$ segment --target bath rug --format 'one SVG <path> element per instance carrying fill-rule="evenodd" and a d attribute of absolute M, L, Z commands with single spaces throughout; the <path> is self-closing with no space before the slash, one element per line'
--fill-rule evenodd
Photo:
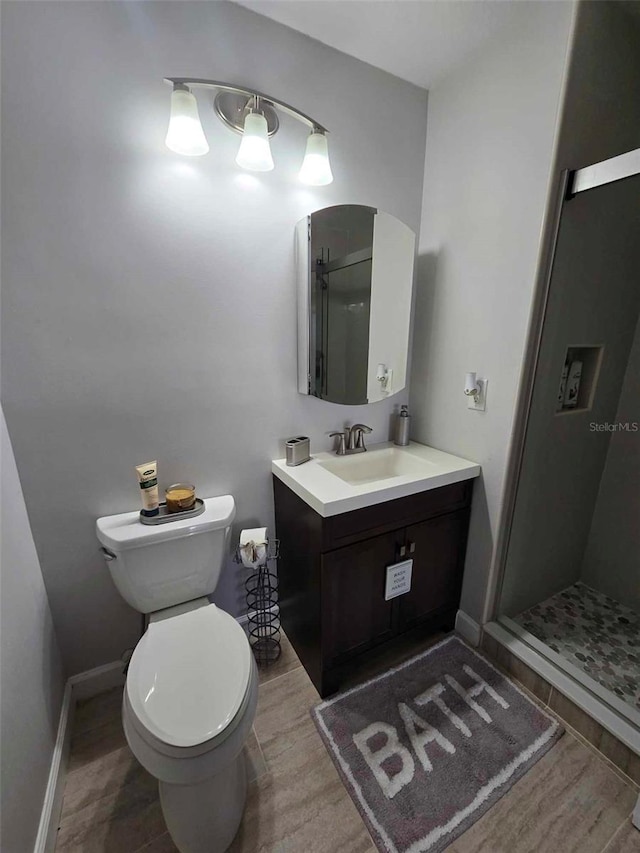
<path fill-rule="evenodd" d="M 514 683 L 454 635 L 378 677 L 319 704 L 310 712 L 344 783 L 380 851 L 391 853 L 439 853 L 477 820 L 552 747 L 564 731 L 557 721 L 538 707 Z"/>

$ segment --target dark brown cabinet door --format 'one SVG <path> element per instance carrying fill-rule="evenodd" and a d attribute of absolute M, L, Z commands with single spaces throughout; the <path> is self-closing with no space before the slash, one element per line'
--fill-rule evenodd
<path fill-rule="evenodd" d="M 343 660 L 391 637 L 393 630 L 392 618 L 393 601 L 385 601 L 386 566 L 396 561 L 399 546 L 403 540 L 404 530 L 379 536 L 322 555 L 322 593 L 323 663 L 325 668 Z"/>
<path fill-rule="evenodd" d="M 413 559 L 411 591 L 397 599 L 400 610 L 400 623 L 404 631 L 436 611 L 457 606 L 461 588 L 468 519 L 468 510 L 463 510 L 410 526 L 405 530 L 408 550 L 414 545 L 413 553 L 409 554 Z"/>

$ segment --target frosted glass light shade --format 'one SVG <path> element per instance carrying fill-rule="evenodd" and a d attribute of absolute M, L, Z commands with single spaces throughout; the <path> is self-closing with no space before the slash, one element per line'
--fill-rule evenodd
<path fill-rule="evenodd" d="M 304 183 L 308 185 L 320 186 L 332 183 L 333 177 L 329 160 L 327 139 L 323 133 L 313 132 L 308 136 L 304 160 L 298 178 Z"/>
<path fill-rule="evenodd" d="M 194 156 L 204 155 L 210 150 L 200 121 L 196 97 L 186 89 L 174 89 L 171 96 L 171 109 L 169 125 L 165 143 L 169 149 L 179 154 Z"/>
<path fill-rule="evenodd" d="M 268 137 L 268 126 L 265 117 L 258 113 L 249 113 L 245 118 L 243 135 L 236 159 L 236 163 L 243 168 L 252 171 L 271 171 L 274 167 Z"/>

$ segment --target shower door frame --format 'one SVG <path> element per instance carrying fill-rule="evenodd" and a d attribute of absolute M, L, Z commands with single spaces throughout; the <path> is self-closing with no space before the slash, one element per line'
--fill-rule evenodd
<path fill-rule="evenodd" d="M 640 751 L 640 713 L 555 652 L 508 617 L 498 613 L 521 473 L 530 414 L 564 205 L 580 194 L 604 185 L 640 175 L 640 148 L 577 170 L 563 170 L 560 175 L 553 202 L 546 216 L 543 228 L 544 239 L 541 252 L 510 446 L 505 481 L 505 487 L 494 556 L 482 618 L 483 631 L 502 644 L 593 717 L 603 726 L 636 751 Z"/>

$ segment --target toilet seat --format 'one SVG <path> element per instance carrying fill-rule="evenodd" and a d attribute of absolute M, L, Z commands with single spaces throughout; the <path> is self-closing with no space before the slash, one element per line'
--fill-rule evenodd
<path fill-rule="evenodd" d="M 252 654 L 246 635 L 235 619 L 211 603 L 186 612 L 153 620 L 134 651 L 129 666 L 126 685 L 126 699 L 137 721 L 156 741 L 169 747 L 189 749 L 224 739 L 225 731 L 231 728 L 245 704 L 252 673 Z"/>

